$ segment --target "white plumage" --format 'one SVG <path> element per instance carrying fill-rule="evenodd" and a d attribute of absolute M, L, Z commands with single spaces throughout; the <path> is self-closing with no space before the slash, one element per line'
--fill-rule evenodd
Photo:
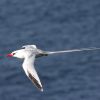
<path fill-rule="evenodd" d="M 76 49 L 71 50 L 57 51 L 52 52 L 48 51 L 44 51 L 37 48 L 36 45 L 24 45 L 26 46 L 21 46 L 23 47 L 19 50 L 17 50 L 13 52 L 10 54 L 7 55 L 10 56 L 16 57 L 22 59 L 24 59 L 24 61 L 22 65 L 23 68 L 25 72 L 28 77 L 37 88 L 41 91 L 43 91 L 43 88 L 41 82 L 35 69 L 34 64 L 35 58 L 36 58 L 49 55 L 52 54 L 62 53 L 69 52 L 85 51 L 92 50 L 96 50 L 100 49 L 100 48 L 96 48 L 94 47 L 90 48 L 86 48 Z"/>

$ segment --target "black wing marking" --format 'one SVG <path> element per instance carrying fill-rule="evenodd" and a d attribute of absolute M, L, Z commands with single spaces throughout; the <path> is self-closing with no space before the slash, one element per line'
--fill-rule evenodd
<path fill-rule="evenodd" d="M 48 56 L 48 54 L 37 54 L 36 57 L 37 58 L 44 56 Z"/>
<path fill-rule="evenodd" d="M 29 77 L 32 82 L 39 90 L 43 91 L 43 88 L 35 78 L 35 77 L 31 75 L 32 74 L 28 72 L 29 76 Z"/>

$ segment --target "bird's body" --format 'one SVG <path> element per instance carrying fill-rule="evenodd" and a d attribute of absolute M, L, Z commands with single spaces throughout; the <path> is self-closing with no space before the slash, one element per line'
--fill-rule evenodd
<path fill-rule="evenodd" d="M 28 46 L 23 46 L 23 48 L 19 50 L 17 50 L 11 53 L 13 56 L 14 57 L 15 57 L 19 58 L 24 59 L 22 66 L 26 74 L 33 83 L 39 90 L 43 91 L 43 88 L 37 73 L 34 66 L 34 63 L 36 55 L 40 54 L 41 52 L 41 51 L 37 49 L 35 45 L 29 46 L 31 45 L 26 45 Z"/>
<path fill-rule="evenodd" d="M 25 72 L 28 77 L 37 88 L 41 91 L 43 91 L 43 88 L 41 82 L 35 69 L 34 64 L 35 58 L 36 58 L 49 55 L 52 54 L 62 53 L 69 52 L 84 51 L 91 50 L 95 50 L 100 49 L 100 48 L 89 48 L 75 49 L 71 50 L 59 51 L 50 52 L 48 51 L 44 51 L 39 49 L 34 45 L 25 45 L 27 46 L 23 46 L 20 50 L 17 50 L 13 52 L 10 54 L 7 55 L 10 56 L 16 57 L 22 59 L 24 59 L 22 66 Z"/>

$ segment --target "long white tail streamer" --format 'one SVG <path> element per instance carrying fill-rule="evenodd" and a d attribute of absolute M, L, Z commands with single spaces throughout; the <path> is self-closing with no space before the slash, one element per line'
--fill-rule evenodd
<path fill-rule="evenodd" d="M 84 48 L 76 49 L 67 50 L 59 51 L 54 51 L 52 52 L 48 51 L 47 54 L 54 54 L 63 53 L 74 52 L 85 51 L 96 50 L 100 50 L 100 48 L 92 47 L 88 48 Z"/>

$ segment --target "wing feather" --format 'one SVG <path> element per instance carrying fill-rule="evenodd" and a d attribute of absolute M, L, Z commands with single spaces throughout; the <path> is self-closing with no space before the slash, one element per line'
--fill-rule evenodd
<path fill-rule="evenodd" d="M 42 85 L 39 84 L 38 80 L 35 80 L 37 79 L 33 76 L 32 75 L 32 74 L 28 72 L 29 76 L 29 77 L 32 82 L 39 90 L 43 91 Z"/>
<path fill-rule="evenodd" d="M 43 88 L 37 73 L 33 64 L 34 64 L 35 56 L 31 56 L 33 57 L 26 58 L 23 63 L 23 68 L 25 72 L 28 77 L 37 88 L 41 91 L 43 91 Z"/>

